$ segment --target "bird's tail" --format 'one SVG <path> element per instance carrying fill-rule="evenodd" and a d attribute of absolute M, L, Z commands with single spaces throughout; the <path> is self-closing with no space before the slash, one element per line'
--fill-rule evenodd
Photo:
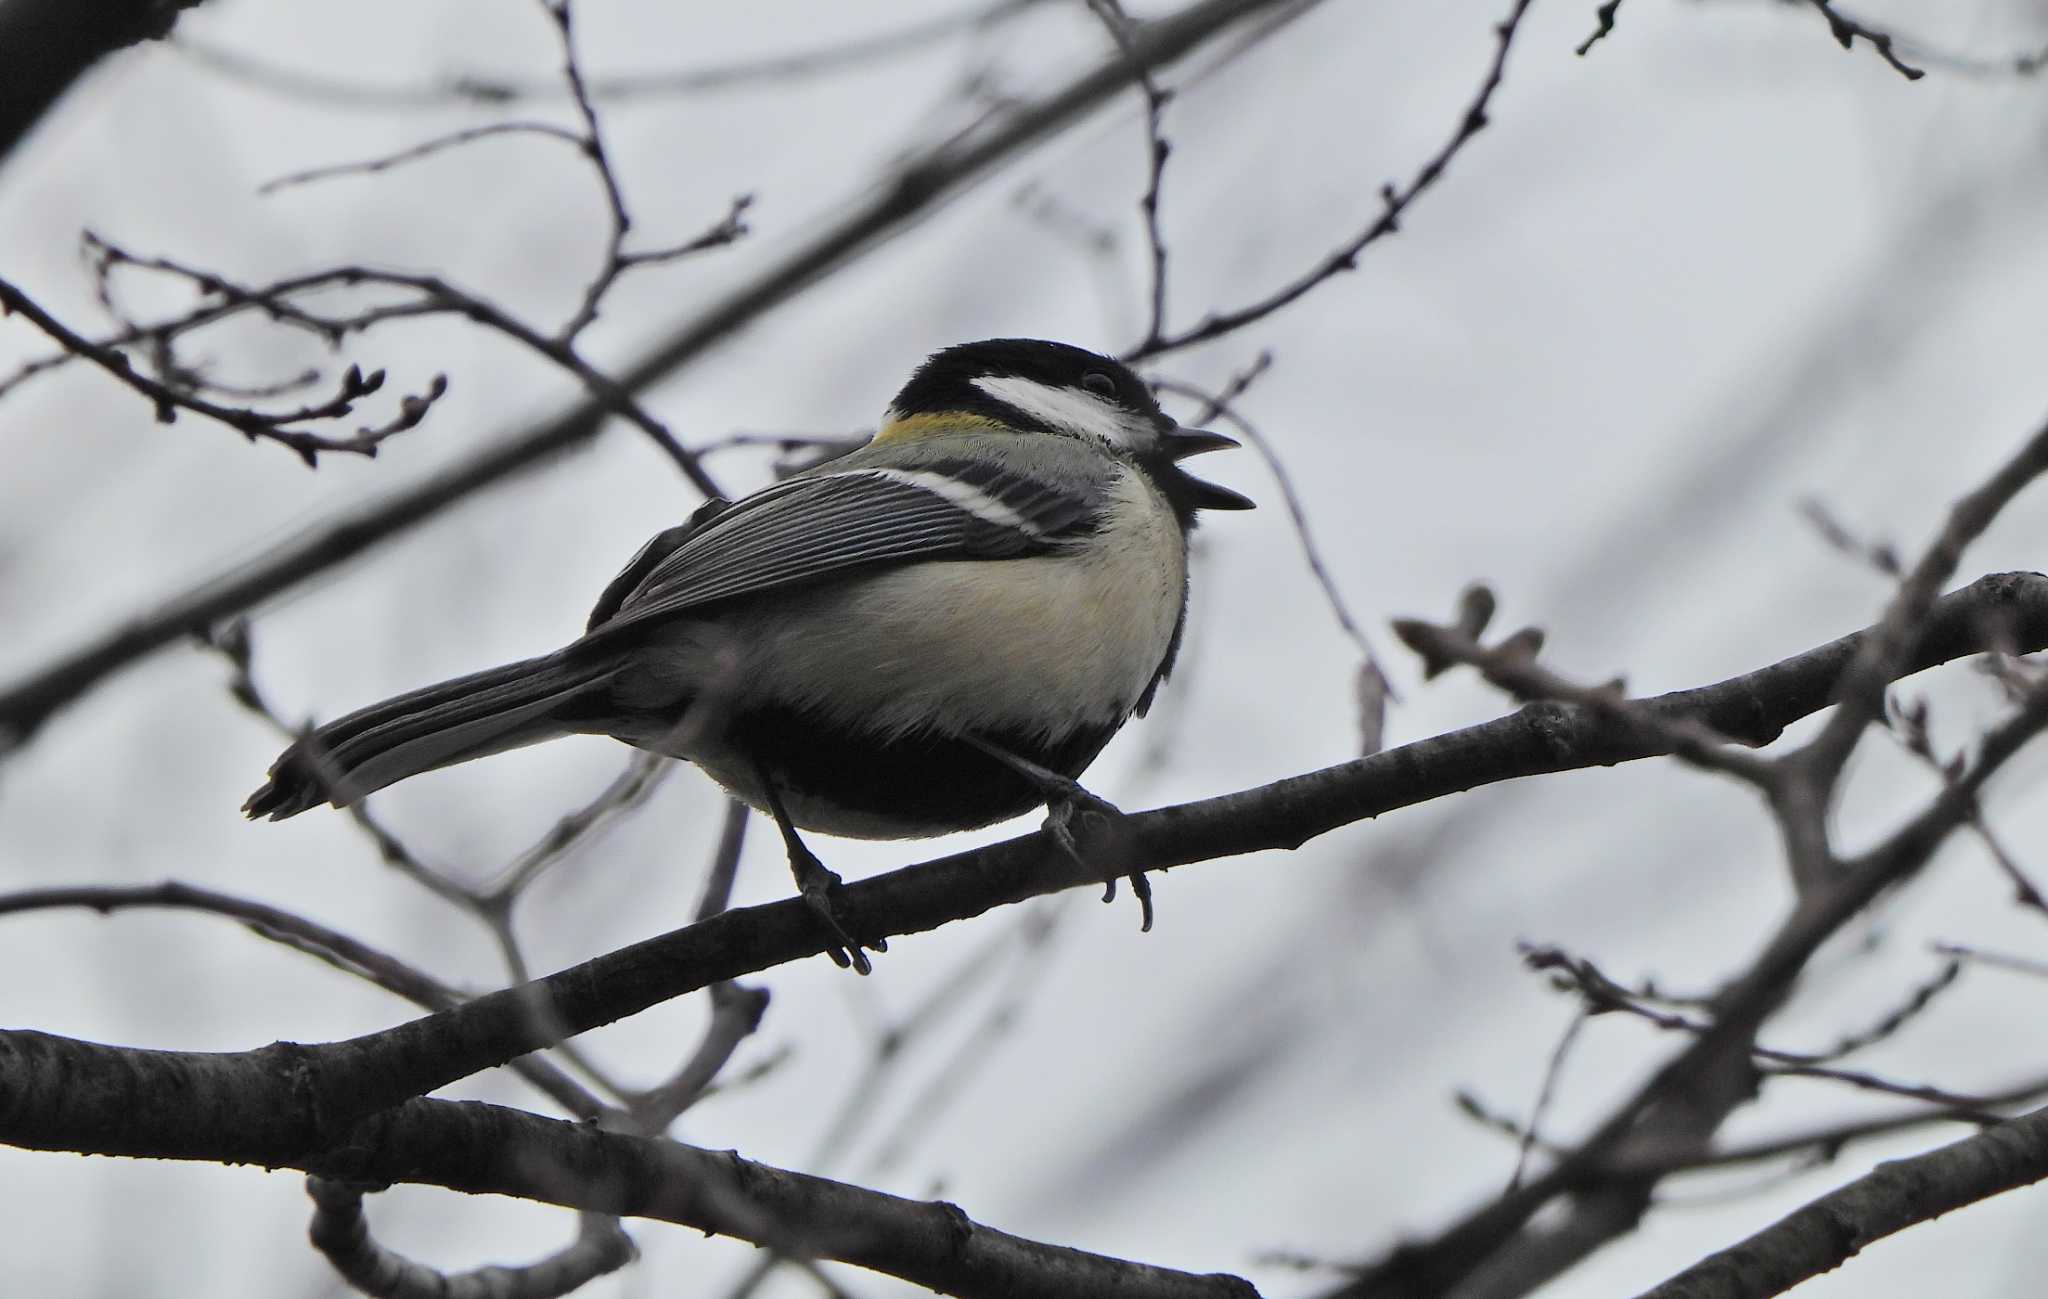
<path fill-rule="evenodd" d="M 288 748 L 271 767 L 267 782 L 250 796 L 241 809 L 248 817 L 281 820 L 326 802 L 341 808 L 397 781 L 448 765 L 594 728 L 577 720 L 603 714 L 589 699 L 616 670 L 617 662 L 605 656 L 572 661 L 557 653 L 461 677 L 400 695 L 339 718 Z"/>

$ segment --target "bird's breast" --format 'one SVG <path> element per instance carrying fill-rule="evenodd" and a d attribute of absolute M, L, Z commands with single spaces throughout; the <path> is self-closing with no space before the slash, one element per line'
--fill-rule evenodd
<path fill-rule="evenodd" d="M 773 634 L 747 637 L 743 694 L 778 703 L 795 702 L 838 721 L 894 735 L 931 727 L 955 733 L 986 728 L 1051 736 L 1125 720 L 1157 671 L 1180 617 L 1187 581 L 1185 544 L 1177 522 L 1162 497 L 1133 469 L 1116 479 L 1102 529 L 1062 553 L 1004 560 L 937 561 L 914 564 L 797 594 L 766 615 L 779 624 Z"/>

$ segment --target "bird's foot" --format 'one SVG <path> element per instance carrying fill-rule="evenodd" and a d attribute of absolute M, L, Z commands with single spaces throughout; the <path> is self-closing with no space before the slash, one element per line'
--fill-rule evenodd
<path fill-rule="evenodd" d="M 1082 867 L 1102 862 L 1120 863 L 1132 857 L 1133 836 L 1126 813 L 1074 782 L 1068 781 L 1065 786 L 1049 794 L 1044 829 L 1068 857 Z M 1141 932 L 1150 932 L 1153 922 L 1152 888 L 1141 870 L 1126 876 L 1141 907 Z M 1112 878 L 1105 883 L 1104 903 L 1114 902 L 1117 882 Z"/>
<path fill-rule="evenodd" d="M 837 942 L 826 949 L 826 954 L 841 968 L 851 968 L 864 977 L 872 972 L 872 966 L 863 949 L 864 944 L 849 933 L 838 915 L 837 900 L 844 888 L 841 879 L 806 848 L 798 844 L 791 844 L 790 866 L 803 900 Z M 864 945 L 878 953 L 887 952 L 886 940 L 877 938 Z"/>

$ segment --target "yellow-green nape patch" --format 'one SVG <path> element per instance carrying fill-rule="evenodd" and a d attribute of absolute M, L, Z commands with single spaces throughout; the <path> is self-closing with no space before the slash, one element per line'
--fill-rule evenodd
<path fill-rule="evenodd" d="M 882 424 L 872 440 L 876 443 L 908 441 L 934 435 L 978 430 L 1015 431 L 1014 427 L 987 415 L 960 411 L 938 411 L 917 413 L 888 420 Z"/>

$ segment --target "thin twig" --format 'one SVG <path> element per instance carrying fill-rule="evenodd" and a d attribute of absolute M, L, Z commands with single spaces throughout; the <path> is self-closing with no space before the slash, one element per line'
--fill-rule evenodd
<path fill-rule="evenodd" d="M 1531 1156 L 1536 1148 L 1544 1118 L 1556 1096 L 1564 1065 L 1592 1012 L 1589 1004 L 1583 1004 L 1575 1013 L 1550 1054 L 1536 1100 L 1527 1125 L 1520 1135 L 1517 1145 L 1516 1160 L 1507 1186 L 1511 1190 L 1521 1185 Z"/>
<path fill-rule="evenodd" d="M 1141 71 L 1137 80 L 1144 99 L 1148 176 L 1139 206 L 1149 254 L 1149 315 L 1144 338 L 1158 338 L 1166 328 L 1167 292 L 1167 253 L 1160 221 L 1160 203 L 1164 169 L 1173 147 L 1163 134 L 1162 117 L 1173 93 L 1162 88 L 1150 69 Z M 1088 0 L 1089 4 L 1126 57 L 1132 52 L 1132 23 L 1119 0 Z"/>
<path fill-rule="evenodd" d="M 312 957 L 427 1010 L 443 1010 L 465 1001 L 465 994 L 402 959 L 299 914 L 261 902 L 172 880 L 146 886 L 78 886 L 24 890 L 0 895 L 0 916 L 76 906 L 107 915 L 119 910 L 157 908 L 194 911 L 239 921 L 257 936 Z M 525 1056 L 507 1066 L 578 1118 L 593 1118 L 604 1110 L 600 1102 L 554 1066 L 537 1056 Z"/>
<path fill-rule="evenodd" d="M 1925 74 L 1923 69 L 1906 64 L 1894 53 L 1892 36 L 1888 33 L 1869 26 L 1840 12 L 1831 0 L 1809 0 L 1812 6 L 1822 14 L 1828 23 L 1832 35 L 1844 50 L 1851 50 L 1855 39 L 1859 37 L 1868 42 L 1884 61 L 1909 81 L 1921 79 Z"/>
<path fill-rule="evenodd" d="M 306 1190 L 316 1206 L 307 1236 L 340 1276 L 361 1293 L 388 1299 L 559 1299 L 600 1276 L 619 1270 L 637 1257 L 637 1250 L 614 1216 L 580 1213 L 578 1235 L 569 1245 L 539 1260 L 515 1266 L 492 1265 L 464 1273 L 448 1273 L 406 1257 L 375 1242 L 362 1207 L 364 1186 L 318 1175 L 307 1177 Z"/>
<path fill-rule="evenodd" d="M 429 158 L 446 151 L 488 139 L 512 136 L 556 139 L 581 150 L 583 141 L 581 136 L 556 124 L 536 121 L 508 121 L 487 124 L 449 132 L 397 151 L 362 160 L 326 165 L 280 175 L 259 185 L 256 192 L 265 196 L 287 189 L 342 177 L 375 175 L 412 162 Z"/>
<path fill-rule="evenodd" d="M 1596 28 L 1574 51 L 1577 56 L 1584 58 L 1594 46 L 1609 36 L 1614 30 L 1617 16 L 1622 0 L 1607 0 L 1596 9 Z"/>
<path fill-rule="evenodd" d="M 1488 124 L 1492 100 L 1503 80 L 1508 56 L 1521 22 L 1533 0 L 1515 0 L 1507 17 L 1495 26 L 1497 49 L 1474 97 L 1465 108 L 1449 140 L 1424 162 L 1405 188 L 1388 182 L 1381 190 L 1382 211 L 1360 233 L 1324 257 L 1315 266 L 1262 299 L 1240 308 L 1209 313 L 1196 325 L 1180 333 L 1152 333 L 1123 355 L 1127 363 L 1148 359 L 1232 333 L 1285 308 L 1339 273 L 1356 269 L 1358 257 L 1365 248 L 1397 230 L 1407 208 L 1441 179 L 1451 162 Z"/>
<path fill-rule="evenodd" d="M 345 371 L 336 393 L 324 401 L 276 413 L 223 405 L 141 373 L 123 352 L 100 345 L 70 329 L 11 282 L 0 278 L 0 315 L 18 313 L 65 350 L 88 360 L 153 402 L 157 422 L 170 424 L 183 409 L 233 428 L 251 441 L 266 440 L 288 448 L 310 467 L 317 467 L 320 453 L 342 453 L 374 457 L 385 439 L 416 426 L 448 388 L 446 375 L 437 375 L 423 392 L 401 398 L 399 413 L 379 427 L 360 427 L 354 435 L 330 436 L 288 426 L 339 419 L 351 413 L 359 400 L 378 391 L 384 384 L 384 371 L 365 374 L 353 365 Z"/>

